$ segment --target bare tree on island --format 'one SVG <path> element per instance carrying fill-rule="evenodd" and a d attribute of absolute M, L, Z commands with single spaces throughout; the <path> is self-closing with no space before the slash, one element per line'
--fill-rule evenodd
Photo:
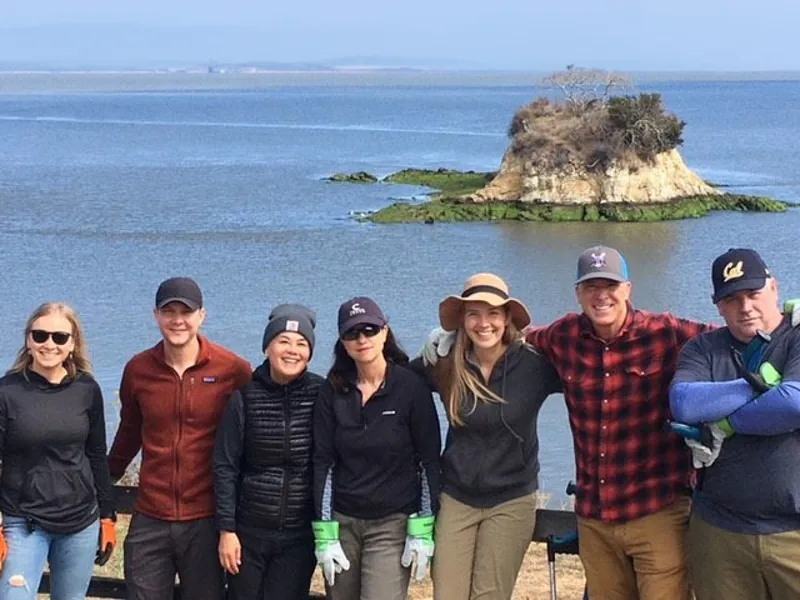
<path fill-rule="evenodd" d="M 612 90 L 626 91 L 633 87 L 633 79 L 624 73 L 579 67 L 569 64 L 565 69 L 542 78 L 538 85 L 543 87 L 559 89 L 563 94 L 567 104 L 571 107 L 579 110 L 597 102 L 606 103 L 611 96 Z"/>

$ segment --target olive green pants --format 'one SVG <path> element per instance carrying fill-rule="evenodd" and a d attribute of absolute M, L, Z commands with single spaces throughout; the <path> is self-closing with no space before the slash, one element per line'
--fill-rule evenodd
<path fill-rule="evenodd" d="M 439 600 L 509 600 L 512 595 L 518 573 L 527 549 L 531 541 L 534 527 L 536 502 L 533 493 L 486 509 L 470 507 L 443 493 L 436 523 L 436 545 L 433 563 L 434 599 Z"/>
<path fill-rule="evenodd" d="M 734 533 L 712 526 L 693 513 L 690 520 L 688 542 L 690 564 L 697 600 L 797 600 L 800 596 L 800 531 L 763 535 L 755 535 Z"/>

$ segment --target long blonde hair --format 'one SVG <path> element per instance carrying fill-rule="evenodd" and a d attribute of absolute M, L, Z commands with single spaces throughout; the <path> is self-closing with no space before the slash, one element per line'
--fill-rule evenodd
<path fill-rule="evenodd" d="M 455 426 L 463 426 L 464 422 L 462 418 L 463 411 L 467 404 L 468 398 L 472 399 L 471 406 L 467 409 L 467 414 L 472 414 L 478 402 L 497 403 L 505 403 L 504 399 L 486 386 L 468 366 L 468 355 L 472 350 L 472 342 L 467 335 L 462 322 L 457 329 L 456 340 L 452 354 L 453 358 L 452 384 L 446 401 L 450 422 Z M 522 335 L 510 321 L 506 324 L 501 343 L 507 348 L 513 343 L 521 339 Z"/>
<path fill-rule="evenodd" d="M 28 349 L 27 340 L 34 323 L 41 317 L 54 313 L 62 315 L 70 322 L 72 329 L 72 339 L 74 343 L 74 348 L 64 363 L 69 378 L 73 380 L 78 373 L 92 374 L 92 366 L 88 356 L 83 332 L 77 312 L 67 304 L 59 302 L 47 302 L 42 304 L 32 313 L 27 322 L 24 332 L 23 344 L 7 374 L 24 372 L 31 366 L 33 359 Z"/>

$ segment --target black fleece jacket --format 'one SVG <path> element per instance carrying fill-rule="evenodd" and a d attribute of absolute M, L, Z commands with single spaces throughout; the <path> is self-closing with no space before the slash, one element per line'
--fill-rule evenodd
<path fill-rule="evenodd" d="M 540 409 L 546 397 L 562 389 L 559 377 L 550 363 L 542 354 L 522 342 L 511 345 L 495 365 L 487 385 L 494 393 L 503 398 L 503 403 L 477 402 L 474 407 L 470 398 L 461 414 L 462 426 L 450 426 L 442 458 L 442 490 L 460 502 L 476 508 L 488 508 L 538 490 L 539 469 L 537 420 Z M 452 384 L 452 355 L 439 360 L 435 368 L 425 369 L 420 358 L 412 361 L 411 367 L 418 372 L 426 372 L 428 384 L 436 391 L 446 394 Z M 468 361 L 468 365 L 478 378 L 482 378 L 479 368 Z"/>
<path fill-rule="evenodd" d="M 100 517 L 106 518 L 114 516 L 114 505 L 106 456 L 106 434 L 102 391 L 93 378 L 83 373 L 54 385 L 33 371 L 10 374 L 0 378 L 0 451 L 2 458 L 2 478 L 0 482 L 0 510 L 3 514 L 26 518 L 31 525 L 55 533 L 73 533 L 83 529 Z"/>
<path fill-rule="evenodd" d="M 328 381 L 322 386 L 315 413 L 314 488 L 317 517 L 327 520 L 333 519 L 333 512 L 337 511 L 354 518 L 379 519 L 394 513 L 413 513 L 432 514 L 438 510 L 440 434 L 438 419 L 431 394 L 422 378 L 405 367 L 389 364 L 383 385 L 363 405 L 361 393 L 353 382 L 345 392 L 336 392 Z"/>

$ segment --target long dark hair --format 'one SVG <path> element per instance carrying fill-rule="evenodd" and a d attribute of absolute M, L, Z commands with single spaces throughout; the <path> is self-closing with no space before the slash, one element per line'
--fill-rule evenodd
<path fill-rule="evenodd" d="M 357 371 L 355 362 L 347 352 L 341 340 L 337 339 L 334 348 L 334 362 L 328 373 L 328 380 L 335 391 L 341 393 L 349 391 Z M 408 364 L 409 358 L 397 341 L 391 328 L 387 325 L 387 334 L 383 349 L 383 355 L 388 363 L 403 366 Z"/>

